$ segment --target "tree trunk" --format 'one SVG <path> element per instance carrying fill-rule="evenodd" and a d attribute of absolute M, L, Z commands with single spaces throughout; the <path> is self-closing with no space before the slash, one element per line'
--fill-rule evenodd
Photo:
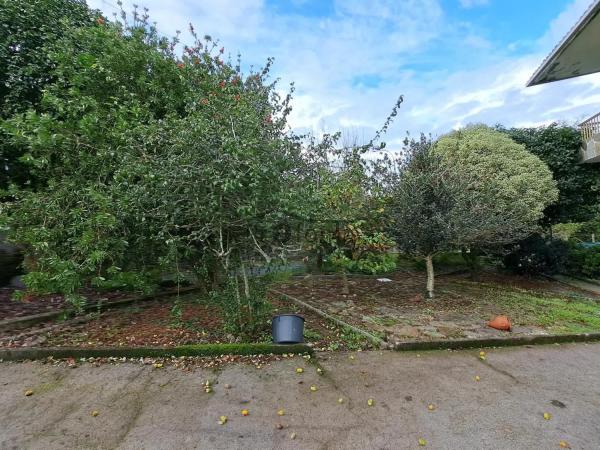
<path fill-rule="evenodd" d="M 342 277 L 342 294 L 344 295 L 348 295 L 350 294 L 349 283 L 347 273 L 345 269 L 343 269 L 341 273 Z"/>
<path fill-rule="evenodd" d="M 245 265 L 242 259 L 241 264 L 241 269 L 243 278 L 244 286 L 244 292 L 246 299 L 250 299 L 250 291 L 248 278 Z"/>
<path fill-rule="evenodd" d="M 427 299 L 434 299 L 434 270 L 432 258 L 432 255 L 427 255 L 425 258 L 426 262 L 427 274 Z"/>

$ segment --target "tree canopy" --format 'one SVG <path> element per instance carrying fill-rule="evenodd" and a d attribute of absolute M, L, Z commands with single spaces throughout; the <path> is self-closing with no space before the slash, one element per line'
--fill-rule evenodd
<path fill-rule="evenodd" d="M 548 165 L 557 184 L 559 195 L 558 201 L 548 206 L 544 212 L 543 223 L 547 225 L 568 222 L 583 222 L 591 219 L 600 212 L 600 164 L 580 164 L 580 153 L 582 144 L 580 131 L 574 127 L 555 123 L 550 125 L 534 128 L 510 128 L 498 127 L 498 130 L 508 135 L 516 142 L 525 146 L 527 150 L 538 157 Z"/>

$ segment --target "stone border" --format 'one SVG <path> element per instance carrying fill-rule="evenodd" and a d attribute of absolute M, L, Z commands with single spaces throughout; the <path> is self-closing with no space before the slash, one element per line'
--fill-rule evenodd
<path fill-rule="evenodd" d="M 393 350 L 400 351 L 431 350 L 438 350 L 451 349 L 453 350 L 475 348 L 515 346 L 551 344 L 577 342 L 583 342 L 600 341 L 600 332 L 594 333 L 569 334 L 555 335 L 541 335 L 510 337 L 500 337 L 477 339 L 460 339 L 446 340 L 424 341 L 404 341 L 390 346 Z"/>
<path fill-rule="evenodd" d="M 265 354 L 304 353 L 313 354 L 313 349 L 305 344 L 286 345 L 270 344 L 199 344 L 197 345 L 187 345 L 170 348 L 156 347 L 106 347 L 102 348 L 52 347 L 45 348 L 43 347 L 0 349 L 0 361 L 14 361 L 44 359 L 51 357 L 58 359 L 68 358 L 113 357 L 177 357 L 186 356 L 203 357 L 227 355 L 254 355 Z"/>
<path fill-rule="evenodd" d="M 84 306 L 83 310 L 86 311 L 101 309 L 108 309 L 126 305 L 140 301 L 146 301 L 161 297 L 166 297 L 191 292 L 202 288 L 198 286 L 192 286 L 179 289 L 175 289 L 152 294 L 137 296 L 113 301 L 101 302 L 97 302 Z M 67 309 L 60 309 L 60 310 L 15 318 L 0 321 L 0 331 L 23 328 L 39 323 L 58 318 L 64 313 L 70 311 Z"/>
<path fill-rule="evenodd" d="M 362 335 L 377 347 L 380 348 L 385 348 L 389 346 L 384 340 L 370 333 L 345 322 L 309 304 L 290 295 L 277 290 L 271 289 L 270 292 L 285 298 L 290 301 L 310 310 L 324 318 L 346 328 L 350 329 L 356 333 Z"/>

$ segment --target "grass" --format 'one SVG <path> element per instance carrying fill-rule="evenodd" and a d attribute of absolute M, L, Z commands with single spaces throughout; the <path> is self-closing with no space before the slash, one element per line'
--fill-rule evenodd
<path fill-rule="evenodd" d="M 524 326 L 531 325 L 541 326 L 554 333 L 574 333 L 600 331 L 600 302 L 577 295 L 558 296 L 553 294 L 515 288 L 505 287 L 500 288 L 496 285 L 481 283 L 479 293 L 471 292 L 471 295 L 478 295 L 489 305 L 493 305 L 499 313 L 503 311 L 510 316 L 515 324 Z"/>

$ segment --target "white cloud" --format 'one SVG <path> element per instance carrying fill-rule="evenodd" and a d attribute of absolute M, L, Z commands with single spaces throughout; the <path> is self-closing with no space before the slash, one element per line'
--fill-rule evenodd
<path fill-rule="evenodd" d="M 459 0 L 460 6 L 467 9 L 479 6 L 483 6 L 489 4 L 489 0 Z"/>
<path fill-rule="evenodd" d="M 186 29 L 189 21 L 193 22 L 198 32 L 220 38 L 227 51 L 234 55 L 240 50 L 245 66 L 262 64 L 268 56 L 275 56 L 274 75 L 281 78 L 280 90 L 294 80 L 297 89 L 289 124 L 301 131 L 311 131 L 317 135 L 342 129 L 349 135 L 370 137 L 383 122 L 399 94 L 405 94 L 405 101 L 386 139 L 390 146 L 399 146 L 407 129 L 413 135 L 423 132 L 438 135 L 471 122 L 517 126 L 525 124 L 546 124 L 555 120 L 572 122 L 600 111 L 600 74 L 525 89 L 525 83 L 545 56 L 582 14 L 589 0 L 575 0 L 554 20 L 529 53 L 516 57 L 478 34 L 476 28 L 467 23 L 453 23 L 438 0 L 417 1 L 375 0 L 368 2 L 356 0 L 334 2 L 334 13 L 326 17 L 312 17 L 298 14 L 282 14 L 259 0 L 196 1 L 192 0 L 136 0 L 148 7 L 161 32 L 172 33 L 176 29 Z M 472 7 L 485 2 L 476 0 L 461 0 L 462 7 Z M 92 0 L 92 4 L 110 12 L 103 0 Z M 442 61 L 448 61 L 447 67 L 440 68 Z M 302 5 L 303 0 L 295 0 L 297 5 Z"/>

